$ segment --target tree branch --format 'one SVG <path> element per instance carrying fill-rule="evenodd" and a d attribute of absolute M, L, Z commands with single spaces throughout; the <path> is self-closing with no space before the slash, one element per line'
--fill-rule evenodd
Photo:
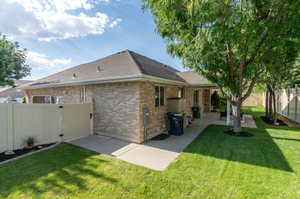
<path fill-rule="evenodd" d="M 245 62 L 245 67 L 250 64 L 254 61 L 258 53 L 257 52 L 261 47 L 267 38 L 268 36 L 268 29 L 266 29 L 262 34 L 260 38 L 260 40 L 257 44 L 255 48 L 256 50 L 256 51 L 250 58 L 250 59 Z"/>
<path fill-rule="evenodd" d="M 258 77 L 258 74 L 262 71 L 258 71 L 252 79 L 252 80 L 248 89 L 245 95 L 241 98 L 241 102 L 243 102 L 250 96 L 252 92 Z"/>

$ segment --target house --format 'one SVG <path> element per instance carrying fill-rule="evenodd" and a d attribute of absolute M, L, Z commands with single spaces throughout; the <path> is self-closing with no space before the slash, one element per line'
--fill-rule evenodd
<path fill-rule="evenodd" d="M 20 89 L 19 87 L 22 85 L 31 83 L 33 81 L 23 80 L 15 80 L 15 87 L 8 86 L 4 87 L 0 87 L 0 103 L 5 103 L 9 102 L 16 103 L 21 103 L 24 101 L 25 97 L 25 92 Z"/>
<path fill-rule="evenodd" d="M 91 103 L 93 107 L 93 129 L 95 134 L 109 136 L 129 141 L 140 143 L 155 136 L 160 133 L 166 130 L 166 114 L 170 109 L 170 105 L 174 103 L 174 99 L 180 106 L 180 111 L 184 112 L 189 115 L 191 114 L 191 108 L 196 105 L 202 106 L 202 111 L 210 111 L 210 91 L 216 86 L 197 74 L 192 72 L 180 72 L 171 67 L 136 53 L 128 50 L 126 50 L 95 61 L 77 66 L 41 79 L 23 88 L 30 103 Z"/>

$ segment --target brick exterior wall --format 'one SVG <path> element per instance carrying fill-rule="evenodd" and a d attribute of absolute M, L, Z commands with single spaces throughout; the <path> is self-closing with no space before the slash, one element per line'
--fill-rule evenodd
<path fill-rule="evenodd" d="M 167 98 L 178 97 L 178 92 L 181 86 L 175 86 L 159 84 L 151 83 L 141 83 L 140 86 L 141 87 L 140 94 L 140 101 L 141 99 L 140 108 L 140 117 L 143 118 L 143 110 L 146 106 L 150 111 L 150 123 L 146 126 L 147 134 L 147 140 L 167 130 L 167 125 L 166 116 L 168 104 Z M 191 115 L 192 113 L 191 109 L 194 105 L 194 91 L 199 89 L 199 105 L 202 106 L 202 89 L 198 88 L 189 88 L 185 87 L 185 102 L 186 100 L 185 109 L 185 113 Z M 165 105 L 160 107 L 155 107 L 155 86 L 163 86 L 165 89 Z M 146 140 L 145 136 L 145 127 L 142 120 L 140 124 L 141 134 Z"/>
<path fill-rule="evenodd" d="M 145 82 L 130 82 L 126 83 L 119 83 L 99 84 L 83 86 L 62 87 L 27 90 L 25 91 L 30 103 L 32 100 L 32 96 L 48 95 L 56 97 L 57 96 L 62 96 L 62 102 L 66 104 L 70 104 L 85 103 L 82 100 L 82 89 L 85 88 L 86 93 L 85 102 L 93 104 L 93 112 L 94 116 L 93 121 L 93 129 L 96 134 L 108 136 L 139 143 L 145 141 L 144 133 L 143 110 L 146 106 L 150 111 L 150 122 L 147 127 L 148 139 L 162 132 L 166 131 L 166 117 L 168 102 L 167 98 L 178 97 L 178 92 L 181 87 L 177 86 L 151 83 Z M 186 87 L 185 92 L 185 112 L 188 114 L 192 114 L 191 107 L 194 106 L 194 91 L 199 89 L 199 105 L 203 107 L 202 98 L 202 89 Z M 165 87 L 165 105 L 161 107 L 155 107 L 155 86 L 157 85 Z"/>
<path fill-rule="evenodd" d="M 104 84 L 80 86 L 49 88 L 26 90 L 26 94 L 31 104 L 32 100 L 32 96 L 44 95 L 57 96 L 63 96 L 62 102 L 65 104 L 72 104 L 83 103 L 81 90 L 85 87 L 86 93 L 86 98 L 85 103 L 93 103 L 93 112 L 94 116 L 93 121 L 93 127 L 94 133 L 101 135 L 109 136 L 139 143 L 143 141 L 143 137 L 140 135 L 140 131 L 139 102 L 139 83 L 113 83 L 109 84 Z"/>
<path fill-rule="evenodd" d="M 119 83 L 117 84 L 94 85 L 90 87 L 94 106 L 94 130 L 97 134 L 109 136 L 118 138 L 139 143 L 143 141 L 143 139 L 140 134 L 139 123 L 140 125 L 139 108 L 139 103 L 140 99 L 139 92 L 139 83 Z"/>

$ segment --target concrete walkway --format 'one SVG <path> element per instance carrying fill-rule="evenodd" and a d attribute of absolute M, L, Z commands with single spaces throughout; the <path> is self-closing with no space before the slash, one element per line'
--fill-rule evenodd
<path fill-rule="evenodd" d="M 132 143 L 109 137 L 95 135 L 82 138 L 70 141 L 73 144 L 103 154 L 107 154 L 115 157 L 121 160 L 134 164 L 146 167 L 152 169 L 161 171 L 166 169 L 172 161 L 174 161 L 179 155 L 207 126 L 211 124 L 224 124 L 225 126 L 225 121 L 220 120 L 215 113 L 210 113 L 204 117 L 206 119 L 194 121 L 192 125 L 185 129 L 184 135 L 180 136 L 171 136 L 164 140 L 150 140 L 142 144 Z M 249 123 L 243 123 L 244 126 Z M 252 127 L 252 122 L 251 125 L 248 127 Z"/>

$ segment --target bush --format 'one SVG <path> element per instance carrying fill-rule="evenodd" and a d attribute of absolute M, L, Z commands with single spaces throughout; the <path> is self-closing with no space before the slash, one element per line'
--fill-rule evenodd
<path fill-rule="evenodd" d="M 27 147 L 31 148 L 35 145 L 36 141 L 34 137 L 29 137 L 26 139 L 26 143 Z"/>
<path fill-rule="evenodd" d="M 219 108 L 220 106 L 220 97 L 217 91 L 214 91 L 214 92 L 211 97 L 211 103 L 213 107 L 213 110 L 215 110 Z"/>

